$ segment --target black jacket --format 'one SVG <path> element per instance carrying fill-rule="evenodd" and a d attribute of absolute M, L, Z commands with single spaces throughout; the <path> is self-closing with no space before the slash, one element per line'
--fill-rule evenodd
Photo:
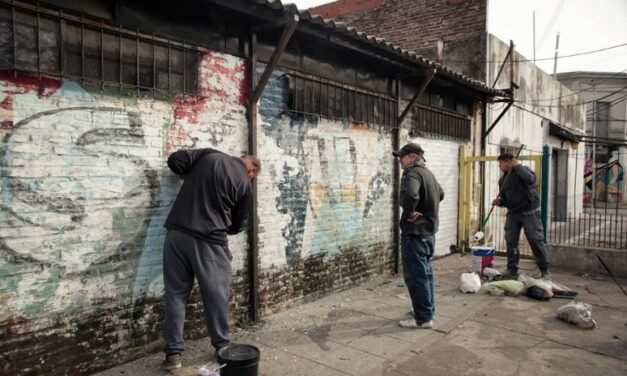
<path fill-rule="evenodd" d="M 221 244 L 227 244 L 227 234 L 236 234 L 245 228 L 251 203 L 252 187 L 244 162 L 239 158 L 230 156 L 219 151 L 207 148 L 208 149 L 179 150 L 168 157 L 168 166 L 177 175 L 187 175 L 168 216 L 165 223 L 166 228 L 180 231 L 196 237 Z"/>
<path fill-rule="evenodd" d="M 424 162 L 417 162 L 403 171 L 401 183 L 400 200 L 403 211 L 400 221 L 400 228 L 403 235 L 435 235 L 438 229 L 439 223 L 439 203 L 444 197 L 444 192 L 440 185 L 432 173 L 425 167 Z M 408 216 L 414 212 L 419 212 L 423 215 L 418 220 L 412 223 L 407 221 Z"/>
<path fill-rule="evenodd" d="M 503 206 L 507 208 L 509 213 L 519 213 L 535 209 L 539 207 L 539 201 L 535 186 L 535 174 L 531 169 L 525 166 L 519 165 L 510 170 L 508 174 L 504 174 L 499 180 L 499 185 L 501 192 L 499 206 Z M 506 178 L 509 173 L 513 175 L 505 182 Z"/>

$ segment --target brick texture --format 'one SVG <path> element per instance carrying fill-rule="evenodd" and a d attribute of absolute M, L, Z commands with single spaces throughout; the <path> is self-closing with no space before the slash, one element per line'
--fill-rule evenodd
<path fill-rule="evenodd" d="M 165 231 L 162 226 L 181 181 L 167 169 L 165 161 L 170 152 L 182 147 L 214 147 L 236 155 L 247 149 L 247 129 L 243 102 L 248 80 L 243 59 L 217 53 L 208 53 L 203 57 L 200 68 L 201 96 L 193 99 L 174 98 L 163 100 L 103 92 L 68 81 L 40 80 L 21 75 L 0 77 L 0 153 L 1 157 L 0 210 L 0 352 L 2 356 L 0 375 L 40 374 L 44 368 L 47 375 L 79 375 L 124 361 L 161 346 L 162 296 L 162 247 Z M 234 321 L 247 310 L 246 261 L 245 233 L 232 239 L 231 248 L 235 256 L 232 307 Z M 189 337 L 206 333 L 196 292 L 190 304 Z"/>
<path fill-rule="evenodd" d="M 165 231 L 162 225 L 182 181 L 168 170 L 165 161 L 169 153 L 179 148 L 214 147 L 236 156 L 246 150 L 248 137 L 244 103 L 247 97 L 248 76 L 243 59 L 218 53 L 205 54 L 200 65 L 201 95 L 197 98 L 176 97 L 165 100 L 108 92 L 70 82 L 9 75 L 0 76 L 0 154 L 2 158 L 0 192 L 0 355 L 0 374 L 83 375 L 124 362 L 160 348 L 163 312 L 162 247 Z M 393 259 L 393 212 L 391 131 L 384 128 L 324 119 L 303 118 L 287 111 L 287 82 L 283 72 L 275 72 L 260 100 L 258 128 L 259 154 L 265 167 L 259 179 L 260 291 L 262 314 L 268 314 L 307 299 L 354 285 L 377 275 L 390 272 Z M 229 238 L 233 259 L 234 284 L 231 296 L 231 323 L 246 319 L 249 306 L 246 233 Z M 198 292 L 194 290 L 189 304 L 186 339 L 207 335 Z"/>
<path fill-rule="evenodd" d="M 470 77 L 483 81 L 485 80 L 485 70 L 483 63 L 486 53 L 485 43 L 486 39 L 487 0 L 384 0 L 378 1 L 344 0 L 312 8 L 310 12 L 344 22 L 366 33 L 384 38 L 388 41 L 405 49 L 413 51 L 428 58 L 439 62 Z M 438 41 L 442 41 L 442 50 L 438 53 Z"/>
<path fill-rule="evenodd" d="M 261 292 L 262 313 L 269 313 L 298 302 L 302 299 L 347 287 L 376 275 L 390 271 L 392 259 L 393 211 L 391 133 L 389 129 L 319 118 L 308 118 L 288 112 L 288 89 L 284 71 L 275 71 L 260 100 L 259 121 L 259 145 L 269 179 L 260 180 L 259 191 Z"/>

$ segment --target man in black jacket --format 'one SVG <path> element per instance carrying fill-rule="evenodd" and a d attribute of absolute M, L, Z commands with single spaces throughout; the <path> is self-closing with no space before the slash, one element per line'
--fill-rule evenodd
<path fill-rule="evenodd" d="M 166 358 L 163 363 L 164 369 L 171 370 L 181 367 L 181 354 L 184 350 L 183 329 L 188 298 L 193 286 L 194 276 L 197 280 L 202 298 L 205 316 L 213 347 L 217 350 L 230 344 L 228 320 L 228 302 L 232 276 L 231 265 L 231 254 L 228 248 L 227 234 L 236 234 L 245 229 L 252 196 L 252 182 L 260 172 L 260 162 L 252 155 L 233 157 L 216 150 L 208 149 L 180 150 L 170 155 L 167 166 L 177 175 L 185 175 L 185 179 L 165 223 L 167 230 L 164 248 L 163 268 L 165 291 L 165 309 L 164 330 Z"/>
<path fill-rule="evenodd" d="M 549 278 L 549 265 L 543 242 L 543 231 L 538 198 L 535 187 L 535 174 L 530 168 L 523 166 L 509 153 L 505 153 L 498 157 L 499 167 L 504 174 L 499 180 L 500 196 L 493 201 L 493 205 L 507 207 L 507 212 L 505 228 L 505 236 L 507 248 L 507 270 L 504 276 L 512 278 L 518 278 L 518 266 L 520 255 L 518 248 L 521 228 L 523 228 L 526 236 L 536 260 L 537 265 L 544 279 Z"/>
<path fill-rule="evenodd" d="M 433 327 L 433 317 L 435 310 L 433 272 L 431 262 L 435 249 L 435 235 L 438 229 L 439 202 L 444 199 L 444 192 L 435 177 L 425 166 L 424 151 L 420 145 L 410 142 L 392 154 L 398 159 L 403 170 L 400 192 L 400 201 L 403 211 L 400 219 L 401 239 L 401 251 L 404 279 L 408 289 L 412 303 L 414 318 L 407 320 L 400 321 L 399 326 L 407 328 L 419 328 L 428 329 Z"/>

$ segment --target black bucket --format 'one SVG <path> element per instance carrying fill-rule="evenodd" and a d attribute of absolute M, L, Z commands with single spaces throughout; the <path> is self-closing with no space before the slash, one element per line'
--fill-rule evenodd
<path fill-rule="evenodd" d="M 258 367 L 260 356 L 260 350 L 255 346 L 244 344 L 234 344 L 221 348 L 217 354 L 217 358 L 220 365 L 224 365 L 220 369 L 220 376 L 258 376 Z"/>

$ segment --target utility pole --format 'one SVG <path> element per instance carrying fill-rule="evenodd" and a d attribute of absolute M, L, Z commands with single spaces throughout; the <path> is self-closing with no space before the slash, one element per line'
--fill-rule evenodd
<path fill-rule="evenodd" d="M 553 77 L 556 78 L 556 72 L 558 56 L 559 40 L 560 33 L 558 32 L 556 36 L 556 44 L 555 51 L 554 66 Z"/>
<path fill-rule="evenodd" d="M 535 11 L 533 11 L 533 59 L 534 65 L 536 62 L 536 35 L 535 30 L 536 32 L 535 23 Z"/>
<path fill-rule="evenodd" d="M 592 207 L 592 214 L 595 210 L 596 192 L 596 144 L 594 143 L 596 134 L 596 121 L 597 117 L 596 108 L 596 82 L 593 86 L 593 103 L 592 124 L 592 137 L 593 143 L 591 144 L 592 150 L 592 203 L 591 201 Z"/>

